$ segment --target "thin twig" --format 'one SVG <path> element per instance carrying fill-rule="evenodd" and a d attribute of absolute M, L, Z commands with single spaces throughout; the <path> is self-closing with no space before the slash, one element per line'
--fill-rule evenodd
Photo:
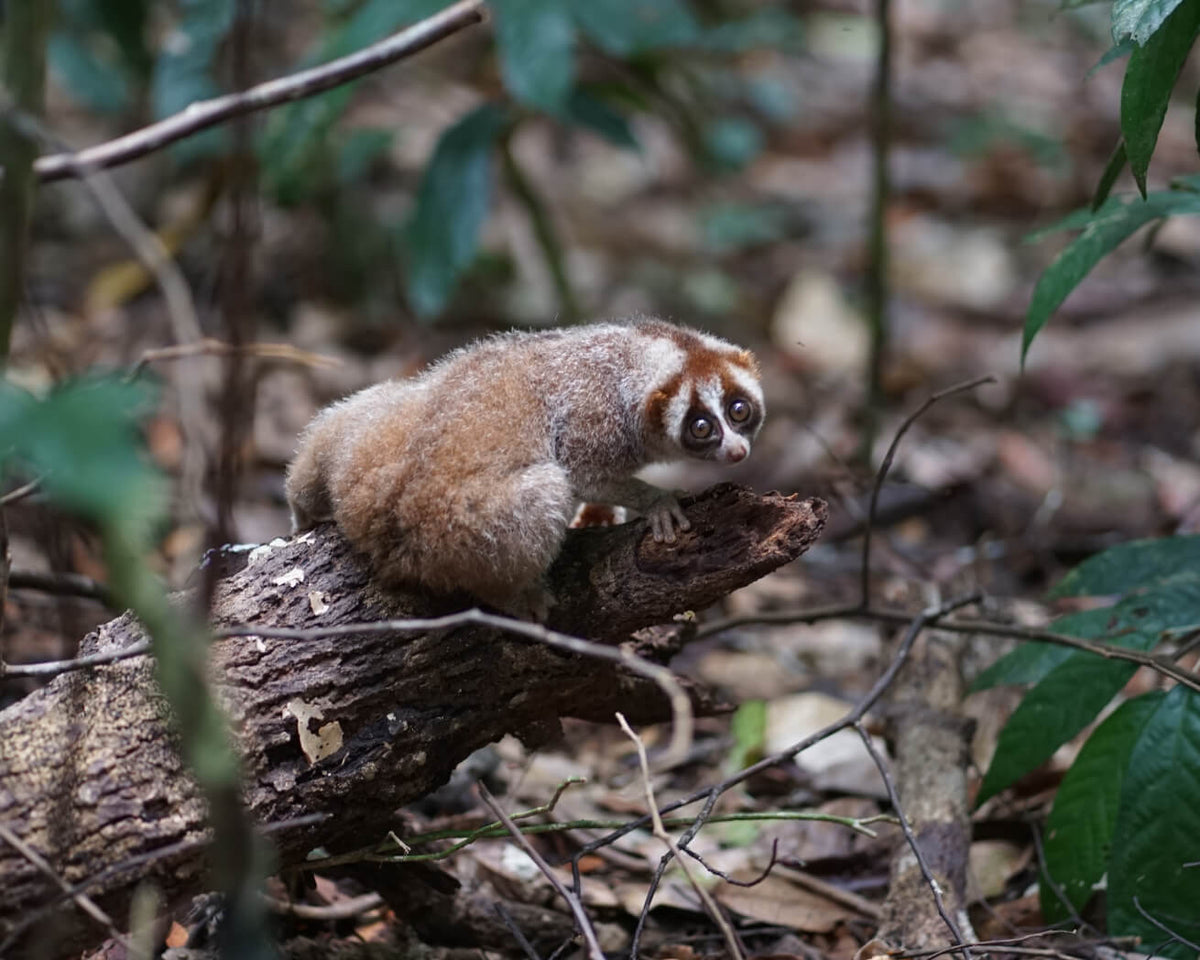
<path fill-rule="evenodd" d="M 1036 824 L 1031 824 L 1031 833 L 1040 874 L 1040 879 L 1045 881 L 1061 906 L 1064 907 L 1076 930 L 1089 928 L 1098 933 L 1095 928 L 1081 917 L 1075 907 L 1067 896 L 1063 888 L 1052 876 L 1046 862 L 1044 846 L 1041 833 Z"/>
<path fill-rule="evenodd" d="M 971 960 L 973 954 L 970 945 L 966 943 L 957 923 L 950 915 L 946 907 L 939 882 L 934 876 L 901 805 L 899 795 L 883 757 L 879 753 L 861 722 L 855 722 L 853 726 L 861 739 L 879 772 L 905 838 L 917 862 L 919 868 L 932 893 L 938 913 L 952 935 L 952 943 L 959 948 L 964 960 Z"/>
<path fill-rule="evenodd" d="M 16 488 L 0 497 L 0 507 L 5 507 L 34 494 L 41 489 L 42 479 L 39 477 Z"/>
<path fill-rule="evenodd" d="M 272 913 L 309 920 L 322 921 L 340 921 L 355 918 L 385 905 L 383 899 L 378 893 L 372 892 L 330 904 L 316 905 L 284 901 L 262 894 L 262 900 Z"/>
<path fill-rule="evenodd" d="M 63 892 L 68 894 L 80 909 L 105 928 L 110 936 L 127 947 L 127 941 L 108 914 L 99 907 L 92 899 L 82 892 L 72 892 L 69 884 L 58 874 L 47 860 L 10 830 L 6 825 L 0 823 L 0 838 L 14 848 L 33 865 L 52 880 Z"/>
<path fill-rule="evenodd" d="M 327 357 L 297 348 L 289 344 L 260 342 L 242 344 L 239 348 L 215 338 L 205 337 L 194 341 L 162 348 L 153 348 L 145 351 L 127 375 L 127 379 L 136 379 L 149 364 L 161 361 L 170 361 L 199 356 L 226 356 L 239 352 L 246 356 L 268 360 L 276 360 L 316 368 L 326 368 L 339 366 L 341 361 L 335 358 Z"/>
<path fill-rule="evenodd" d="M 872 533 L 881 489 L 891 466 L 900 441 L 911 427 L 930 407 L 943 398 L 970 390 L 984 384 L 997 382 L 994 375 L 985 375 L 947 388 L 931 395 L 912 413 L 905 419 L 894 436 L 876 475 L 869 503 L 867 522 L 864 532 L 860 576 L 860 608 L 868 608 L 870 599 L 870 562 Z"/>
<path fill-rule="evenodd" d="M 69 660 L 50 661 L 41 663 L 12 665 L 0 662 L 0 679 L 34 678 L 49 679 L 64 673 L 98 667 L 149 654 L 151 650 L 150 642 L 146 640 L 131 645 L 120 650 L 94 654 Z"/>
<path fill-rule="evenodd" d="M 503 905 L 498 901 L 493 904 L 494 910 L 502 922 L 517 941 L 528 960 L 541 960 L 540 956 Z"/>
<path fill-rule="evenodd" d="M 890 294 L 887 225 L 888 208 L 891 198 L 891 183 L 889 165 L 892 125 L 891 70 L 892 30 L 889 0 L 875 0 L 874 7 L 878 41 L 875 72 L 871 86 L 868 117 L 872 162 L 868 259 L 864 286 L 866 315 L 870 336 L 870 351 L 868 360 L 866 425 L 861 447 L 864 463 L 869 461 L 883 402 L 883 367 L 889 339 L 888 307 Z"/>
<path fill-rule="evenodd" d="M 480 797 L 496 817 L 508 830 L 516 842 L 530 858 L 568 905 L 587 946 L 591 960 L 604 960 L 604 955 L 591 922 L 584 909 L 581 900 L 567 888 L 516 825 L 501 808 L 483 783 L 479 782 L 477 786 Z"/>
<path fill-rule="evenodd" d="M 1179 667 L 1168 658 L 1154 654 L 1054 632 L 1050 630 L 978 620 L 951 619 L 938 622 L 939 630 L 1006 637 L 1032 642 L 1041 642 L 1088 652 L 1107 659 L 1124 660 L 1155 671 L 1195 691 L 1200 693 L 1200 674 Z M 827 619 L 858 618 L 900 624 L 911 622 L 912 614 L 901 610 L 872 608 L 863 608 L 856 604 L 842 604 L 794 611 L 771 611 L 748 616 L 727 618 L 704 625 L 697 632 L 697 639 L 713 635 L 738 626 L 757 624 L 809 623 Z"/>
<path fill-rule="evenodd" d="M 671 812 L 704 799 L 706 807 L 699 816 L 708 817 L 717 797 L 729 789 L 762 772 L 790 761 L 800 753 L 837 732 L 852 726 L 863 718 L 888 689 L 904 664 L 918 635 L 930 625 L 937 624 L 940 630 L 942 618 L 962 607 L 979 601 L 980 593 L 973 593 L 926 609 L 912 618 L 892 660 L 864 697 L 843 717 L 797 742 L 750 765 L 718 783 L 695 792 L 660 808 L 661 813 Z M 623 827 L 583 846 L 572 858 L 576 861 L 582 856 L 650 823 L 649 814 L 633 819 Z"/>
<path fill-rule="evenodd" d="M 1182 936 L 1149 913 L 1141 904 L 1139 897 L 1135 895 L 1133 899 L 1134 906 L 1142 917 L 1170 938 L 1172 942 L 1177 942 L 1200 954 L 1200 946 Z"/>
<path fill-rule="evenodd" d="M 107 606 L 112 606 L 112 598 L 107 586 L 87 576 L 69 572 L 53 573 L 24 570 L 12 570 L 9 575 L 9 586 L 18 589 L 34 590 L 60 596 L 72 596 L 95 600 Z"/>
<path fill-rule="evenodd" d="M 792 868 L 782 863 L 776 872 L 790 882 L 822 897 L 846 907 L 877 923 L 881 919 L 882 913 L 880 905 L 857 894 L 799 869 Z M 896 822 L 895 818 L 889 818 L 889 822 Z"/>
<path fill-rule="evenodd" d="M 107 883 L 123 875 L 169 858 L 202 849 L 214 841 L 209 831 L 200 836 L 187 838 L 147 852 L 128 857 L 93 874 L 78 883 L 64 889 L 47 903 L 25 915 L 9 932 L 4 941 L 0 942 L 0 957 L 7 956 L 9 949 L 31 928 L 36 926 L 57 910 L 60 903 Z M 321 824 L 330 818 L 330 813 L 311 813 L 266 824 L 258 831 L 266 837 L 282 831 Z"/>
<path fill-rule="evenodd" d="M 664 826 L 650 780 L 650 770 L 644 745 L 641 739 L 631 728 L 623 714 L 617 712 L 616 717 L 621 728 L 634 743 L 638 756 L 644 793 L 651 818 L 654 835 L 665 844 L 703 904 L 705 909 L 722 934 L 729 954 L 736 960 L 744 960 L 744 954 L 728 920 L 708 891 L 698 882 L 685 860 L 681 857 L 679 848 Z"/>
<path fill-rule="evenodd" d="M 77 176 L 81 166 L 106 168 L 125 163 L 161 149 L 175 142 L 236 117 L 314 95 L 363 77 L 420 51 L 468 26 L 482 21 L 485 17 L 483 0 L 462 0 L 457 3 L 385 39 L 347 56 L 316 67 L 259 84 L 244 91 L 193 103 L 182 111 L 132 133 L 75 153 L 63 153 L 39 158 L 34 165 L 35 175 L 43 182 Z"/>

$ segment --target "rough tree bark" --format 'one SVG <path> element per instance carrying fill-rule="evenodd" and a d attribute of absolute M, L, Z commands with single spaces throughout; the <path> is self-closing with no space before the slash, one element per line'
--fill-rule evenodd
<path fill-rule="evenodd" d="M 667 702 L 656 685 L 604 661 L 564 654 L 546 646 L 477 625 L 431 633 L 285 640 L 246 637 L 217 641 L 210 650 L 214 686 L 234 725 L 245 763 L 244 799 L 256 822 L 268 827 L 280 866 L 298 863 L 317 844 L 334 853 L 386 837 L 396 809 L 438 787 L 468 753 L 511 732 L 538 743 L 555 733 L 562 716 L 610 722 L 615 709 L 642 723 L 668 718 Z M 172 900 L 204 889 L 206 829 L 203 803 L 172 748 L 165 704 L 156 690 L 148 657 L 61 676 L 0 714 L 0 820 L 48 860 L 59 877 L 84 890 L 122 922 L 133 887 L 149 878 Z M 642 523 L 573 532 L 548 578 L 557 601 L 550 627 L 612 644 L 628 640 L 631 631 L 668 622 L 679 611 L 701 608 L 803 554 L 825 525 L 825 504 L 722 485 L 684 503 L 694 528 L 673 546 L 653 543 Z M 213 606 L 215 623 L 308 628 L 397 617 L 440 614 L 466 605 L 375 589 L 362 562 L 330 526 L 250 554 L 225 555 Z M 37 944 L 38 956 L 51 956 L 45 932 L 53 930 L 57 953 L 104 934 L 78 912 L 51 877 L 0 842 L 0 956 Z M 138 624 L 128 614 L 103 625 L 84 641 L 83 654 L 123 648 L 142 639 Z M 306 737 L 323 727 L 340 749 L 313 763 L 301 748 L 297 713 L 308 717 Z M 638 652 L 662 661 L 676 651 L 688 631 L 653 631 Z M 698 712 L 713 708 L 707 692 L 688 687 Z M 322 822 L 293 823 L 317 813 Z"/>

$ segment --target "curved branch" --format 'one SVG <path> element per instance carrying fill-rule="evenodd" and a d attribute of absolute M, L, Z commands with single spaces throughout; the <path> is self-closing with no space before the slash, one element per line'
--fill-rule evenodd
<path fill-rule="evenodd" d="M 199 132 L 240 116 L 292 101 L 309 97 L 360 78 L 416 53 L 466 27 L 483 21 L 485 17 L 483 0 L 461 0 L 436 14 L 357 52 L 310 69 L 262 83 L 240 92 L 193 103 L 181 112 L 121 137 L 74 153 L 62 153 L 41 157 L 34 164 L 35 175 L 42 183 L 81 175 L 87 169 L 106 168 L 132 161 Z"/>

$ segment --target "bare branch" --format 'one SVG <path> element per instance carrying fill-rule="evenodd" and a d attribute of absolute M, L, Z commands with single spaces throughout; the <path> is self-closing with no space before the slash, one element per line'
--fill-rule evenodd
<path fill-rule="evenodd" d="M 569 906 L 587 946 L 588 955 L 593 960 L 604 960 L 604 954 L 597 939 L 596 934 L 579 898 L 566 887 L 508 815 L 503 810 L 481 781 L 477 786 L 480 797 L 500 822 L 502 822 L 517 843 L 531 859 Z"/>
<path fill-rule="evenodd" d="M 994 375 L 985 375 L 944 389 L 931 395 L 911 414 L 903 422 L 893 438 L 877 473 L 871 495 L 866 526 L 864 532 L 860 577 L 860 606 L 865 609 L 869 604 L 871 539 L 880 491 L 891 466 L 900 441 L 911 427 L 930 407 L 943 398 L 967 391 L 984 384 L 997 382 Z"/>
<path fill-rule="evenodd" d="M 622 714 L 618 712 L 616 716 L 620 727 L 634 743 L 638 756 L 643 789 L 653 826 L 653 834 L 665 844 L 723 936 L 729 955 L 737 960 L 744 960 L 744 953 L 728 921 L 709 892 L 697 881 L 687 863 L 680 855 L 679 847 L 665 828 L 650 781 L 650 770 L 644 745 L 641 739 L 632 729 Z M 772 866 L 775 858 L 773 849 Z"/>
<path fill-rule="evenodd" d="M 899 794 L 886 765 L 860 720 L 852 724 L 879 772 L 907 843 L 912 851 L 923 876 L 932 893 L 938 913 L 952 935 L 952 942 L 961 952 L 964 960 L 971 960 L 973 955 L 970 945 L 965 942 L 962 932 L 947 910 L 940 886 L 934 876 L 900 803 Z"/>
<path fill-rule="evenodd" d="M 461 0 L 437 14 L 350 55 L 313 68 L 256 85 L 244 91 L 194 103 L 181 112 L 126 135 L 72 154 L 64 153 L 41 157 L 34 164 L 35 176 L 43 183 L 79 175 L 80 168 L 108 168 L 137 159 L 199 132 L 240 116 L 292 101 L 309 97 L 360 78 L 427 48 L 442 39 L 466 27 L 482 21 L 485 17 L 483 0 Z"/>

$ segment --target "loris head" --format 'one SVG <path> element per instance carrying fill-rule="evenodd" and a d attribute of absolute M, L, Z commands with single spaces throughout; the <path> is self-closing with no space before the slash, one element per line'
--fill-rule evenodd
<path fill-rule="evenodd" d="M 652 320 L 638 328 L 653 338 L 648 350 L 654 368 L 662 371 L 661 378 L 649 394 L 645 414 L 647 450 L 662 458 L 691 457 L 734 464 L 745 459 L 762 424 L 765 411 L 757 363 L 752 353 L 709 335 Z"/>

